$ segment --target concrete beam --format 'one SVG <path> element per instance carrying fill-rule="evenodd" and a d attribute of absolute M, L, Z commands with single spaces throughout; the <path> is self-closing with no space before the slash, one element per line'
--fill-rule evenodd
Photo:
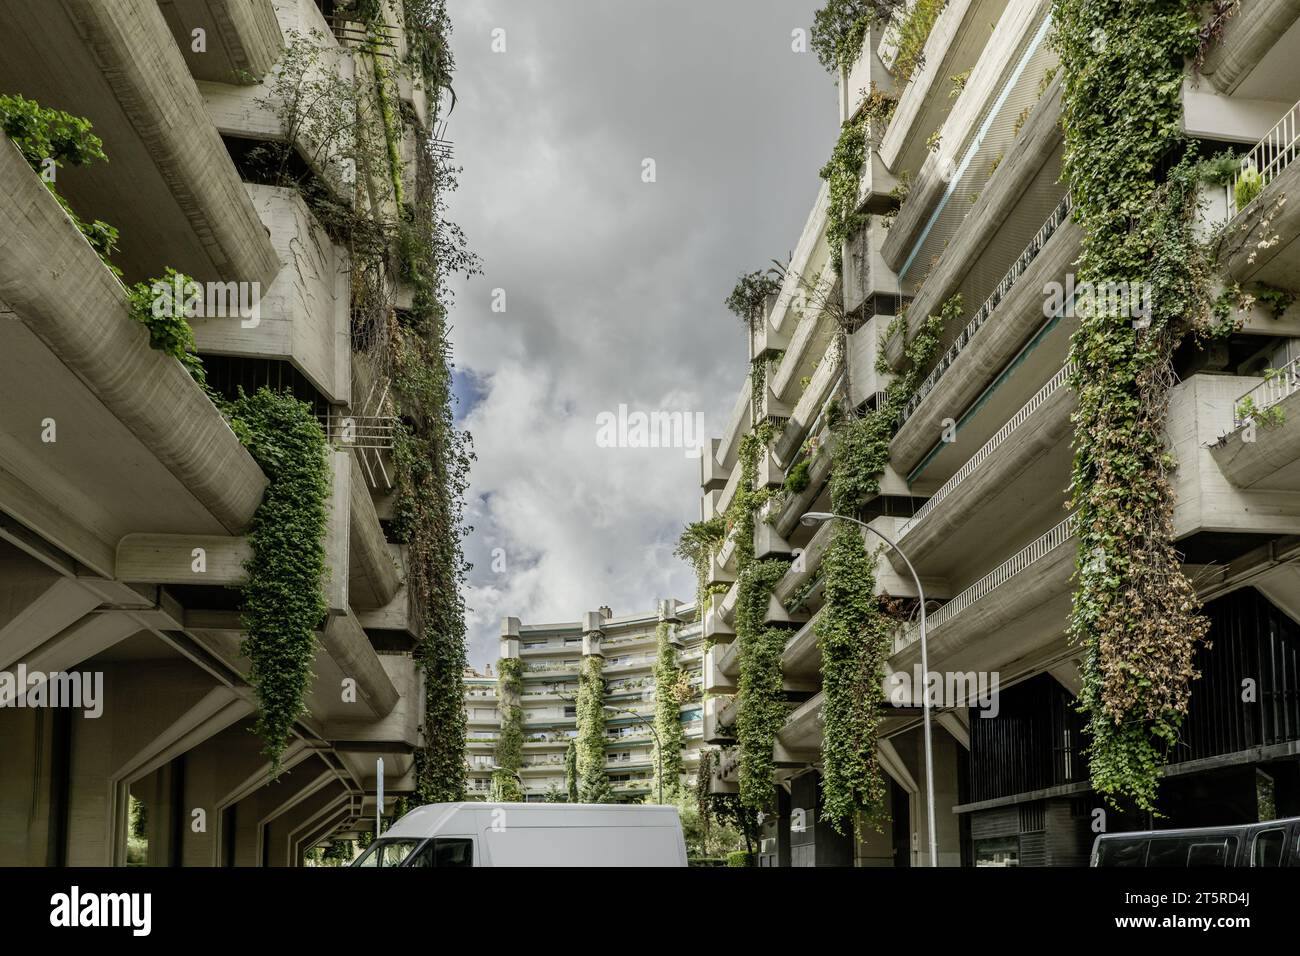
<path fill-rule="evenodd" d="M 398 704 L 400 694 L 368 639 L 363 628 L 354 615 L 347 614 L 330 618 L 327 623 L 322 640 L 323 645 L 345 676 L 356 680 L 359 701 L 364 702 L 376 716 L 382 718 L 388 716 Z"/>
<path fill-rule="evenodd" d="M 401 576 L 393 550 L 387 542 L 361 467 L 355 455 L 348 455 L 350 462 L 350 492 L 349 603 L 355 609 L 381 609 L 393 602 L 401 585 Z"/>
<path fill-rule="evenodd" d="M 243 531 L 258 506 L 267 481 L 213 404 L 177 361 L 148 346 L 148 332 L 129 317 L 125 292 L 7 137 L 0 136 L 0 179 L 7 187 L 0 195 L 0 219 L 10 224 L 0 235 L 0 296 L 45 344 L 220 523 L 233 532 Z"/>
<path fill-rule="evenodd" d="M 137 534 L 128 534 L 118 543 L 116 559 L 117 579 L 126 582 L 160 584 L 201 584 L 233 587 L 244 584 L 248 577 L 243 565 L 252 558 L 252 548 L 246 538 L 238 537 L 173 534 Z"/>
<path fill-rule="evenodd" d="M 273 67 L 283 48 L 283 38 L 272 0 L 156 0 L 194 79 L 240 84 L 255 83 Z M 193 32 L 197 28 L 206 33 L 206 52 L 193 51 Z"/>
<path fill-rule="evenodd" d="M 280 267 L 266 233 L 244 191 L 243 185 L 215 129 L 202 119 L 205 107 L 156 0 L 62 0 L 100 69 L 181 208 L 222 279 L 269 284 Z"/>

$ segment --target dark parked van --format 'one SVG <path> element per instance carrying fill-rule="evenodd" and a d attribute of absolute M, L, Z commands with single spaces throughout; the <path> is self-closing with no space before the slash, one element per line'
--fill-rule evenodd
<path fill-rule="evenodd" d="M 1226 827 L 1103 834 L 1095 838 L 1090 864 L 1095 867 L 1300 867 L 1300 817 Z"/>

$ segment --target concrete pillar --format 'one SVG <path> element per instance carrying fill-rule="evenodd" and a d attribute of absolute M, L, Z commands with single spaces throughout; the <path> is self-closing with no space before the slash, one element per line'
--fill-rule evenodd
<path fill-rule="evenodd" d="M 882 761 L 888 771 L 909 794 L 911 828 L 912 866 L 930 866 L 925 783 L 924 735 L 921 728 L 914 728 L 881 743 Z M 960 803 L 958 788 L 958 761 L 968 759 L 961 743 L 939 724 L 933 727 L 933 753 L 936 833 L 940 866 L 961 866 L 961 844 L 960 821 L 952 809 Z M 890 759 L 885 759 L 885 750 L 891 751 Z"/>
<path fill-rule="evenodd" d="M 233 865 L 238 866 L 261 866 L 269 862 L 269 848 L 266 830 L 268 823 L 301 801 L 338 780 L 337 775 L 320 761 L 307 761 L 266 784 L 231 807 L 221 822 L 223 840 L 233 840 Z"/>
<path fill-rule="evenodd" d="M 284 867 L 301 865 L 299 841 L 308 829 L 314 831 L 325 820 L 338 821 L 340 809 L 346 809 L 351 794 L 336 777 L 332 777 L 318 789 L 306 788 L 301 799 L 291 801 L 291 805 L 268 821 L 265 826 L 264 838 L 266 850 L 264 858 L 268 867 Z"/>
<path fill-rule="evenodd" d="M 502 623 L 499 658 L 516 658 L 520 656 L 520 633 L 521 623 L 518 617 L 505 617 Z"/>

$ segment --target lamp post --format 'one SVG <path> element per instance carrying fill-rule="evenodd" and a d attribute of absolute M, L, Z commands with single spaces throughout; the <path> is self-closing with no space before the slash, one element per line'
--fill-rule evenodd
<path fill-rule="evenodd" d="M 651 732 L 655 740 L 655 746 L 657 769 L 658 804 L 663 804 L 663 783 L 662 748 L 657 730 L 652 723 L 636 712 L 629 709 L 616 707 L 609 705 L 603 705 L 602 710 L 618 713 L 625 713 L 646 726 Z"/>
<path fill-rule="evenodd" d="M 921 689 L 923 718 L 928 840 L 931 866 L 937 866 L 937 845 L 933 775 L 933 753 L 930 704 L 927 688 L 929 677 L 925 601 L 921 580 L 907 556 L 892 540 L 862 521 L 842 515 L 824 512 L 808 512 L 799 519 L 801 523 L 808 526 L 816 525 L 834 519 L 850 522 L 867 530 L 879 538 L 901 557 L 912 577 L 918 594 L 921 667 L 924 682 Z"/>

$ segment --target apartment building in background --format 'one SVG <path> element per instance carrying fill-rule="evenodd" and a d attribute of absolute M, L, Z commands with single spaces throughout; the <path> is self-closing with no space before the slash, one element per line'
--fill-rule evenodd
<path fill-rule="evenodd" d="M 774 498 L 754 531 L 756 556 L 790 559 L 766 618 L 789 631 L 782 661 L 788 717 L 775 742 L 778 816 L 764 823 L 763 862 L 770 865 L 927 865 L 924 746 L 918 697 L 886 711 L 877 754 L 887 776 L 890 823 L 855 842 L 820 820 L 821 662 L 815 628 L 824 602 L 820 566 L 832 525 L 803 526 L 801 514 L 829 510 L 829 408 L 873 409 L 921 323 L 958 292 L 964 304 L 898 419 L 879 493 L 858 517 L 896 542 L 919 571 L 928 607 L 929 669 L 940 674 L 998 675 L 998 712 L 969 700 L 936 711 L 933 747 L 939 862 L 944 865 L 1084 865 L 1100 819 L 1109 830 L 1227 824 L 1300 814 L 1300 396 L 1300 306 L 1273 313 L 1259 301 L 1229 339 L 1177 353 L 1166 435 L 1178 467 L 1173 473 L 1175 540 L 1210 622 L 1209 644 L 1197 652 L 1190 707 L 1160 787 L 1161 820 L 1114 811 L 1090 789 L 1082 715 L 1076 711 L 1081 651 L 1065 637 L 1077 557 L 1072 514 L 1066 509 L 1072 459 L 1070 337 L 1078 325 L 1069 297 L 1051 304 L 1052 284 L 1068 289 L 1082 240 L 1062 181 L 1061 74 L 1049 38 L 1052 4 L 1043 0 L 950 0 L 939 12 L 910 80 L 896 82 L 892 31 L 874 26 L 838 86 L 843 121 L 857 115 L 872 88 L 897 100 L 890 120 L 870 126 L 857 204 L 865 225 L 844 244 L 842 276 L 833 269 L 826 234 L 829 191 L 823 184 L 798 241 L 780 292 L 770 296 L 753 338 L 752 359 L 765 366 L 760 395 L 743 386 L 726 428 L 702 459 L 702 518 L 724 514 L 738 490 L 740 439 L 766 420 L 777 436 L 760 453 L 757 483 L 776 490 L 797 465 L 809 469 L 806 488 Z M 1284 0 L 1245 0 L 1197 73 L 1189 63 L 1182 93 L 1183 127 L 1207 158 L 1230 148 L 1262 177 L 1262 193 L 1238 209 L 1234 185 L 1201 184 L 1201 228 L 1238 232 L 1271 215 L 1275 243 L 1223 253 L 1216 264 L 1223 287 L 1300 289 L 1300 162 L 1296 162 L 1300 91 L 1300 7 Z M 735 720 L 740 659 L 735 637 L 736 541 L 730 536 L 711 557 L 703 635 L 706 640 L 704 740 L 725 748 L 713 788 L 736 790 Z M 881 548 L 876 588 L 896 601 L 905 620 L 894 638 L 887 674 L 919 667 L 916 588 L 901 559 Z M 1249 397 L 1257 414 L 1279 408 L 1281 422 L 1254 433 L 1241 410 Z M 882 349 L 890 372 L 876 371 Z"/>
<path fill-rule="evenodd" d="M 656 752 L 652 726 L 655 720 L 657 693 L 655 667 L 658 656 L 658 625 L 666 622 L 677 662 L 695 696 L 678 705 L 683 732 L 683 781 L 693 786 L 703 740 L 703 705 L 699 697 L 703 679 L 702 625 L 695 621 L 695 606 L 660 600 L 656 613 L 616 617 L 608 607 L 584 614 L 582 620 L 557 624 L 526 624 L 511 616 L 502 623 L 501 656 L 522 661 L 523 758 L 520 773 L 526 800 L 563 799 L 567 792 L 565 761 L 568 745 L 578 734 L 576 701 L 580 668 L 585 654 L 601 655 L 606 707 L 606 767 L 613 792 L 619 800 L 655 799 Z M 504 710 L 496 677 L 466 678 L 467 758 L 469 765 L 469 794 L 487 799 Z"/>
<path fill-rule="evenodd" d="M 202 284 L 260 288 L 260 315 L 197 316 L 192 322 L 209 389 L 228 400 L 266 385 L 310 404 L 328 440 L 325 604 L 304 711 L 294 724 L 277 780 L 253 726 L 256 708 L 239 609 L 251 524 L 269 480 L 214 404 L 179 361 L 150 346 L 150 333 L 131 317 L 126 291 L 8 136 L 0 135 L 0 402 L 0 672 L 26 674 L 28 695 L 61 672 L 103 679 L 102 713 L 21 705 L 7 690 L 0 716 L 0 865 L 120 865 L 126 862 L 129 819 L 141 820 L 147 865 L 299 865 L 306 849 L 369 825 L 376 812 L 377 760 L 383 758 L 387 799 L 413 792 L 413 756 L 421 742 L 425 686 L 412 654 L 419 632 L 405 578 L 408 556 L 390 533 L 394 494 L 393 419 L 386 372 L 352 322 L 353 271 L 346 242 L 328 233 L 306 199 L 311 196 L 394 224 L 414 200 L 417 141 L 432 135 L 436 99 L 408 65 L 409 42 L 401 0 L 380 3 L 383 21 L 368 26 L 348 20 L 346 3 L 316 0 L 59 0 L 4 4 L 0 90 L 91 121 L 108 161 L 59 169 L 50 184 L 86 222 L 100 218 L 120 231 L 114 262 L 128 286 L 179 270 Z M 275 77 L 307 58 L 319 88 L 355 90 L 372 116 L 386 76 L 405 197 L 324 151 L 310 124 L 287 123 Z M 302 190 L 271 184 L 250 175 L 252 151 L 297 135 L 286 160 L 302 178 Z M 410 284 L 390 270 L 396 315 L 411 304 Z"/>

